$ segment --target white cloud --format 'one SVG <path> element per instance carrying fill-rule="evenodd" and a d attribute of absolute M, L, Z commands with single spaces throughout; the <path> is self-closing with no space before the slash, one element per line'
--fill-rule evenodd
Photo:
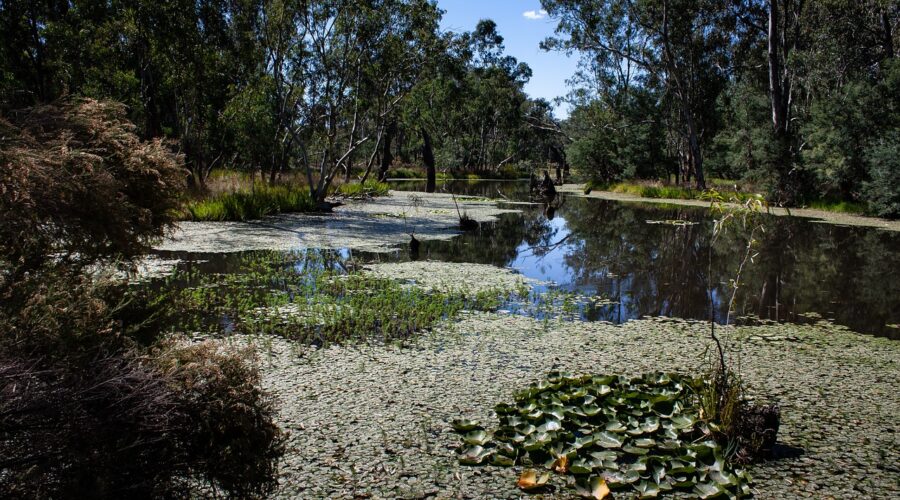
<path fill-rule="evenodd" d="M 522 16 L 530 20 L 539 20 L 545 18 L 548 14 L 546 10 L 542 9 L 538 11 L 535 10 L 525 11 Z"/>

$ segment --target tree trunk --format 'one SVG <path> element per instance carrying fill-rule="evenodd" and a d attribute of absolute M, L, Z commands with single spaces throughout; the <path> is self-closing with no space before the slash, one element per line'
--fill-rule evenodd
<path fill-rule="evenodd" d="M 706 188 L 702 162 L 702 155 L 696 129 L 692 115 L 689 114 L 686 119 L 688 130 L 689 151 L 690 167 L 692 172 L 695 177 L 695 185 L 697 189 L 702 190 Z"/>
<path fill-rule="evenodd" d="M 436 175 L 435 162 L 433 154 L 431 140 L 430 136 L 423 126 L 421 129 L 421 133 L 423 141 L 423 147 L 422 151 L 423 159 L 426 169 L 427 182 L 426 183 L 426 193 L 434 193 L 436 189 Z"/>
<path fill-rule="evenodd" d="M 779 39 L 778 0 L 769 0 L 768 31 L 768 52 L 769 86 L 773 127 L 776 136 L 781 136 L 787 131 L 784 92 L 781 83 L 782 73 L 778 50 Z"/>
<path fill-rule="evenodd" d="M 894 52 L 892 28 L 891 22 L 888 13 L 882 10 L 880 17 L 881 17 L 884 54 L 886 59 L 890 59 L 894 57 Z"/>
<path fill-rule="evenodd" d="M 396 122 L 391 122 L 384 135 L 384 141 L 382 147 L 381 163 L 379 171 L 378 180 L 382 182 L 386 180 L 389 167 L 392 164 L 393 158 L 391 151 L 391 144 L 397 130 Z"/>
<path fill-rule="evenodd" d="M 801 188 L 793 174 L 792 132 L 790 125 L 791 85 L 787 63 L 790 51 L 798 42 L 800 22 L 799 16 L 802 2 L 798 4 L 791 19 L 786 0 L 780 2 L 784 7 L 784 19 L 779 21 L 779 0 L 769 0 L 767 44 L 768 48 L 769 89 L 771 106 L 773 131 L 777 152 L 772 170 L 777 176 L 777 201 L 789 205 L 796 202 Z M 789 39 L 791 29 L 793 27 L 793 39 Z"/>

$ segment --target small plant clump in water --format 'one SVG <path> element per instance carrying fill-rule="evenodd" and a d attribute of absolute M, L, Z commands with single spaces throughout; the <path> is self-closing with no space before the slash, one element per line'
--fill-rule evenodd
<path fill-rule="evenodd" d="M 516 394 L 513 404 L 500 403 L 495 408 L 500 424 L 492 434 L 476 422 L 462 419 L 453 421 L 454 429 L 461 434 L 463 443 L 458 451 L 460 464 L 469 465 L 491 464 L 501 466 L 523 465 L 527 467 L 517 483 L 526 492 L 548 486 L 549 473 L 539 473 L 533 469 L 544 469 L 568 476 L 577 493 L 585 497 L 602 498 L 612 490 L 628 490 L 644 498 L 678 490 L 703 498 L 750 495 L 750 477 L 745 471 L 732 468 L 721 447 L 712 437 L 710 423 L 700 419 L 694 400 L 694 389 L 700 381 L 677 375 L 655 373 L 632 379 L 616 375 L 575 376 L 552 371 L 547 378 Z"/>

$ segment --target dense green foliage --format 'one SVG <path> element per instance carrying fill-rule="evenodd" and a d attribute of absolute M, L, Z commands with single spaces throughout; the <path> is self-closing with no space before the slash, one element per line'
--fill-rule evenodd
<path fill-rule="evenodd" d="M 15 0 L 0 2 L 0 108 L 5 113 L 72 95 L 121 101 L 142 138 L 167 138 L 183 152 L 193 186 L 202 188 L 214 167 L 263 173 L 271 182 L 287 171 L 301 171 L 313 200 L 322 201 L 336 176 L 362 172 L 362 178 L 390 168 L 395 158 L 402 163 L 436 163 L 443 169 L 493 169 L 524 160 L 540 161 L 549 157 L 548 133 L 531 126 L 549 117 L 548 103 L 530 100 L 522 90 L 532 70 L 503 53 L 503 40 L 492 21 L 484 21 L 471 33 L 441 33 L 437 27 L 442 12 L 429 0 L 321 1 L 155 1 L 113 2 L 86 0 L 67 2 L 36 2 Z"/>
<path fill-rule="evenodd" d="M 578 52 L 584 57 L 570 99 L 574 109 L 563 129 L 570 139 L 566 151 L 571 165 L 601 184 L 634 177 L 672 179 L 705 187 L 709 176 L 748 180 L 765 191 L 773 202 L 790 205 L 865 207 L 875 215 L 898 217 L 897 196 L 896 130 L 900 127 L 900 70 L 896 61 L 900 7 L 896 2 L 880 0 L 855 1 L 747 0 L 727 3 L 699 0 L 643 0 L 639 1 L 543 0 L 541 5 L 558 21 L 557 36 L 543 42 L 546 49 Z"/>
<path fill-rule="evenodd" d="M 725 4 L 709 0 L 542 0 L 543 7 L 557 23 L 557 34 L 543 43 L 545 49 L 579 53 L 584 57 L 569 98 L 572 116 L 562 121 L 553 117 L 550 102 L 528 98 L 523 89 L 532 69 L 504 52 L 503 39 L 494 21 L 482 20 L 471 33 L 440 32 L 441 10 L 430 0 L 237 1 L 31 2 L 16 0 L 0 3 L 0 106 L 4 113 L 71 95 L 115 100 L 124 103 L 142 138 L 169 138 L 180 147 L 194 184 L 203 186 L 211 169 L 219 167 L 264 173 L 271 182 L 287 171 L 301 172 L 312 200 L 322 201 L 336 176 L 385 179 L 394 163 L 423 166 L 432 180 L 437 169 L 491 176 L 513 165 L 529 167 L 568 163 L 601 184 L 634 178 L 672 179 L 704 189 L 710 176 L 750 180 L 776 203 L 790 205 L 851 203 L 883 216 L 896 216 L 896 130 L 900 125 L 900 65 L 895 64 L 900 6 L 888 0 L 804 2 L 800 0 L 744 0 Z"/>

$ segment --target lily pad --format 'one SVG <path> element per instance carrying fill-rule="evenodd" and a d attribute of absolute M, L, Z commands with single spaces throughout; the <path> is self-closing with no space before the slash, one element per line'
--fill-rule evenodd
<path fill-rule="evenodd" d="M 575 492 L 580 496 L 584 498 L 590 498 L 596 500 L 601 500 L 608 496 L 610 492 L 610 488 L 602 477 L 594 476 L 586 480 L 577 480 L 575 486 Z"/>
<path fill-rule="evenodd" d="M 606 431 L 614 433 L 621 433 L 626 432 L 628 428 L 625 425 L 618 421 L 612 421 L 607 423 L 605 427 Z"/>
<path fill-rule="evenodd" d="M 650 438 L 643 438 L 634 440 L 634 445 L 641 448 L 651 448 L 656 446 L 656 441 Z"/>
<path fill-rule="evenodd" d="M 459 462 L 464 465 L 481 465 L 489 457 L 493 454 L 493 452 L 484 448 L 478 444 L 467 448 L 463 450 L 459 457 Z"/>
<path fill-rule="evenodd" d="M 639 498 L 653 498 L 657 497 L 660 492 L 660 488 L 656 483 L 649 481 L 643 480 L 638 483 L 633 485 L 638 494 Z"/>
<path fill-rule="evenodd" d="M 601 432 L 595 435 L 594 440 L 595 443 L 604 448 L 608 448 L 612 449 L 621 447 L 624 441 L 614 434 L 607 432 Z"/>
<path fill-rule="evenodd" d="M 463 440 L 466 444 L 475 445 L 483 445 L 487 443 L 490 439 L 490 435 L 483 430 L 474 430 L 464 435 Z"/>
<path fill-rule="evenodd" d="M 695 422 L 696 422 L 694 418 L 689 415 L 685 414 L 681 414 L 672 417 L 671 419 L 672 425 L 674 429 L 679 430 L 687 429 L 693 426 Z"/>
<path fill-rule="evenodd" d="M 694 493 L 698 498 L 703 499 L 707 499 L 716 498 L 724 494 L 725 492 L 722 488 L 717 485 L 706 483 L 699 483 L 694 486 Z"/>
<path fill-rule="evenodd" d="M 451 423 L 452 427 L 458 432 L 467 432 L 473 430 L 480 429 L 484 429 L 477 421 L 466 419 L 454 419 Z"/>
<path fill-rule="evenodd" d="M 581 459 L 577 459 L 571 463 L 569 470 L 574 474 L 590 474 L 594 468 L 594 464 L 587 460 Z"/>
<path fill-rule="evenodd" d="M 516 394 L 514 403 L 496 406 L 500 427 L 492 434 L 480 426 L 461 432 L 464 445 L 460 451 L 460 462 L 466 464 L 524 465 L 548 467 L 552 474 L 573 475 L 575 492 L 587 498 L 596 498 L 593 487 L 603 483 L 607 495 L 610 489 L 628 489 L 643 498 L 651 498 L 678 487 L 708 499 L 718 495 L 741 496 L 749 493 L 749 476 L 743 471 L 731 469 L 720 445 L 708 438 L 710 426 L 697 418 L 698 409 L 691 393 L 685 389 L 697 383 L 678 375 L 652 374 L 636 378 L 617 376 L 575 376 L 559 373 Z M 539 490 L 548 485 L 549 475 L 526 471 L 520 479 L 522 490 Z M 460 421 L 460 428 L 472 423 Z"/>
<path fill-rule="evenodd" d="M 519 488 L 525 491 L 534 491 L 545 487 L 550 479 L 550 474 L 546 473 L 539 475 L 534 469 L 526 469 L 518 479 L 517 484 Z"/>
<path fill-rule="evenodd" d="M 641 424 L 640 429 L 645 433 L 651 433 L 655 432 L 659 429 L 660 425 L 659 418 L 652 416 L 644 420 Z"/>

